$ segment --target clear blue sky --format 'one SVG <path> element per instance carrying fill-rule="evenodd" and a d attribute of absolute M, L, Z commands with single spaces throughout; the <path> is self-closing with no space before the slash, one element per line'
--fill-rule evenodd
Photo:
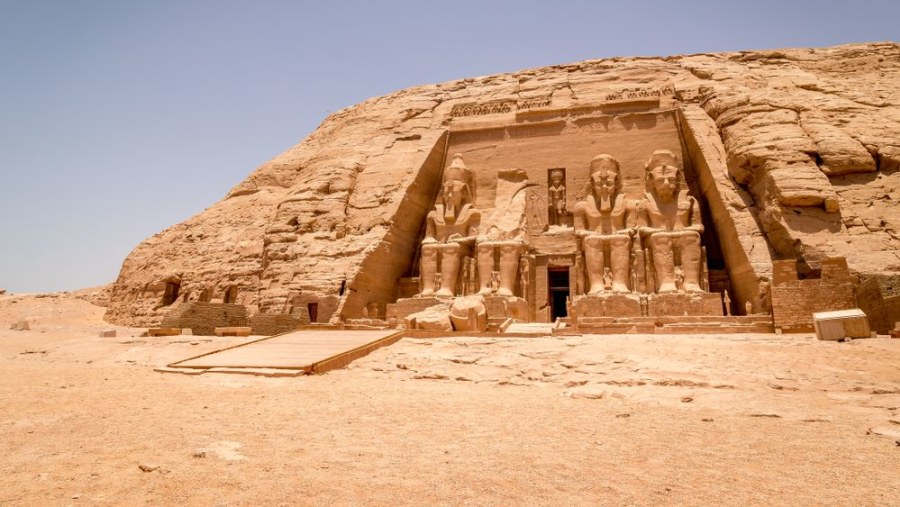
<path fill-rule="evenodd" d="M 305 137 L 330 113 L 371 97 L 415 85 L 608 56 L 659 55 L 897 40 L 900 29 L 900 2 L 894 1 L 615 1 L 321 1 L 256 1 L 0 0 L 0 287 L 15 292 L 37 292 L 81 288 L 113 281 L 124 258 L 139 241 L 212 205 L 256 167 Z"/>

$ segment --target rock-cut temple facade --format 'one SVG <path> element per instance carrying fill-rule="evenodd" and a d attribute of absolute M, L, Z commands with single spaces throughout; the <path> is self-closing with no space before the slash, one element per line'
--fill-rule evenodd
<path fill-rule="evenodd" d="M 111 295 L 107 318 L 116 323 L 150 326 L 226 319 L 269 334 L 310 322 L 428 327 L 440 308 L 454 330 L 480 330 L 513 322 L 578 321 L 589 328 L 609 330 L 624 322 L 633 330 L 666 322 L 769 325 L 786 330 L 809 329 L 811 312 L 859 307 L 865 311 L 873 328 L 884 333 L 900 316 L 900 45 L 882 43 L 825 48 L 595 60 L 410 88 L 360 103 L 331 115 L 308 138 L 260 167 L 211 208 L 140 243 L 125 260 Z"/>

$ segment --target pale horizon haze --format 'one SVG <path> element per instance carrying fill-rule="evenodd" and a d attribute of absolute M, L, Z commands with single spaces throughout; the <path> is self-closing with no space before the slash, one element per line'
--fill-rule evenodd
<path fill-rule="evenodd" d="M 211 206 L 260 165 L 302 140 L 333 112 L 375 96 L 418 85 L 590 59 L 620 56 L 652 56 L 791 47 L 814 47 L 899 39 L 900 1 L 835 2 L 795 1 L 722 2 L 458 1 L 311 2 L 291 1 L 0 1 L 0 288 L 13 292 L 49 292 L 96 286 L 114 281 L 124 258 L 140 241 Z"/>

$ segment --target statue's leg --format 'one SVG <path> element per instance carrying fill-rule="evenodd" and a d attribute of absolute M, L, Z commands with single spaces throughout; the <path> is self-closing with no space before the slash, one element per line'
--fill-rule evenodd
<path fill-rule="evenodd" d="M 684 278 L 684 288 L 686 292 L 703 292 L 700 282 L 701 262 L 701 244 L 699 232 L 693 231 L 684 231 L 679 235 L 678 239 L 680 247 L 682 267 Z"/>
<path fill-rule="evenodd" d="M 494 262 L 494 243 L 490 242 L 483 242 L 478 244 L 477 249 L 477 254 L 478 289 L 478 294 L 487 295 L 491 295 L 491 280 Z"/>
<path fill-rule="evenodd" d="M 442 296 L 452 296 L 456 295 L 456 284 L 460 265 L 461 249 L 459 245 L 455 243 L 450 243 L 441 246 L 441 286 L 435 295 Z"/>
<path fill-rule="evenodd" d="M 434 295 L 435 289 L 435 276 L 437 268 L 439 250 L 436 244 L 423 245 L 421 252 L 420 269 L 420 278 L 422 289 L 421 296 L 430 296 Z"/>
<path fill-rule="evenodd" d="M 588 274 L 589 287 L 588 294 L 598 294 L 604 292 L 603 271 L 604 265 L 603 242 L 602 238 L 595 236 L 587 236 L 584 240 L 585 268 Z"/>
<path fill-rule="evenodd" d="M 512 241 L 500 244 L 500 287 L 497 293 L 502 296 L 513 296 L 519 265 L 519 260 L 521 249 L 521 243 Z"/>
<path fill-rule="evenodd" d="M 674 259 L 671 236 L 667 233 L 656 233 L 651 236 L 649 241 L 652 251 L 658 289 L 659 293 L 672 292 L 676 292 L 677 288 L 675 283 L 674 266 Z"/>
<path fill-rule="evenodd" d="M 630 254 L 631 238 L 627 235 L 613 237 L 610 241 L 610 260 L 612 275 L 612 292 L 629 292 L 628 284 L 630 279 Z"/>

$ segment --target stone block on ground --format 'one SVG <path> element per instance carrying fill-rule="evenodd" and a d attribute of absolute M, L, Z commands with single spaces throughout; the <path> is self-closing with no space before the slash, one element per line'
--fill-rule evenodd
<path fill-rule="evenodd" d="M 844 310 L 813 313 L 813 319 L 816 335 L 819 340 L 832 341 L 836 341 L 848 338 L 867 338 L 871 336 L 871 332 L 866 315 L 859 309 Z"/>
<path fill-rule="evenodd" d="M 147 332 L 149 337 L 176 336 L 182 334 L 182 328 L 164 327 L 157 328 L 150 328 Z"/>
<path fill-rule="evenodd" d="M 492 295 L 484 298 L 487 314 L 489 319 L 504 319 L 511 318 L 518 321 L 528 321 L 528 305 L 526 300 L 520 297 L 510 296 L 502 296 Z"/>
<path fill-rule="evenodd" d="M 30 325 L 28 321 L 26 320 L 20 320 L 11 325 L 10 329 L 13 330 L 21 331 L 25 331 L 30 330 Z"/>
<path fill-rule="evenodd" d="M 463 331 L 482 332 L 487 328 L 488 318 L 484 297 L 478 294 L 456 298 L 450 306 L 450 318 L 454 331 Z"/>
<path fill-rule="evenodd" d="M 116 330 L 103 330 L 99 332 L 99 337 L 104 338 L 112 337 L 116 337 L 118 335 L 117 334 Z"/>
<path fill-rule="evenodd" d="M 440 304 L 409 315 L 404 319 L 407 329 L 412 329 L 429 331 L 452 332 L 453 328 L 450 318 L 450 306 L 446 304 Z"/>
<path fill-rule="evenodd" d="M 250 336 L 251 332 L 252 331 L 250 327 L 242 326 L 236 326 L 232 327 L 218 327 L 214 329 L 215 336 L 234 336 L 243 337 Z"/>

